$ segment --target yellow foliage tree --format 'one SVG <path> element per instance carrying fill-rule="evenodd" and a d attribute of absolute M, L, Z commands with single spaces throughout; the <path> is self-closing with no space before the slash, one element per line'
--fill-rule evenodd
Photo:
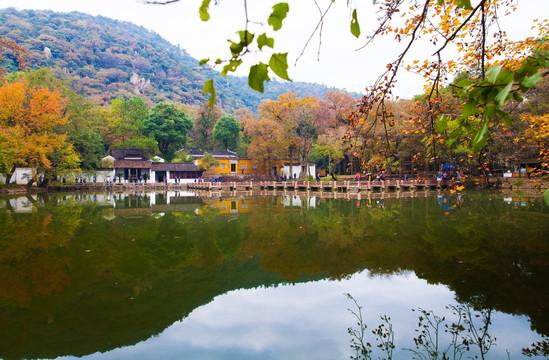
<path fill-rule="evenodd" d="M 534 144 L 539 149 L 539 157 L 542 162 L 541 171 L 546 174 L 549 167 L 549 114 L 534 115 L 532 114 L 522 114 L 521 119 L 529 124 L 529 129 L 525 133 L 526 140 Z"/>
<path fill-rule="evenodd" d="M 22 80 L 12 83 L 4 83 L 0 88 L 0 151 L 0 170 L 8 171 L 8 181 L 16 166 L 32 167 L 35 171 L 31 183 L 36 181 L 38 173 L 44 173 L 45 182 L 62 171 L 77 168 L 79 159 L 71 144 L 67 142 L 67 135 L 62 132 L 62 127 L 68 123 L 68 119 L 64 114 L 66 104 L 59 91 L 54 91 L 44 88 L 32 88 L 26 80 Z"/>

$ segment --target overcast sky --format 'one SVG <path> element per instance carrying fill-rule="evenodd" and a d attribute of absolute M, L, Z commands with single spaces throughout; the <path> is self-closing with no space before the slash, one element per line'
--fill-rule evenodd
<path fill-rule="evenodd" d="M 348 29 L 349 11 L 344 0 L 338 0 L 331 10 L 325 25 L 320 61 L 317 60 L 318 41 L 314 40 L 296 66 L 292 65 L 318 20 L 318 13 L 313 0 L 290 0 L 290 12 L 281 31 L 276 33 L 277 51 L 288 52 L 291 63 L 290 75 L 294 80 L 314 82 L 358 92 L 363 91 L 364 87 L 372 83 L 403 46 L 390 39 L 382 39 L 361 51 L 354 51 L 365 41 L 353 38 Z M 0 0 L 0 8 L 9 7 L 36 9 L 48 9 L 56 11 L 78 11 L 133 22 L 156 32 L 174 44 L 178 44 L 194 57 L 200 59 L 206 57 L 228 58 L 227 38 L 244 27 L 242 0 L 218 0 L 219 4 L 211 7 L 211 21 L 201 22 L 198 16 L 199 0 L 183 0 L 178 3 L 166 6 L 145 5 L 138 0 Z M 518 39 L 531 34 L 532 19 L 547 18 L 549 11 L 549 0 L 515 0 L 518 4 L 518 11 L 500 21 L 512 38 Z M 400 75 L 396 93 L 402 97 L 408 97 L 421 92 L 423 82 L 419 76 L 404 72 Z M 376 25 L 376 15 L 372 0 L 354 0 L 358 7 L 360 20 L 364 35 Z M 260 0 L 248 0 L 251 20 L 263 20 L 267 18 L 271 6 L 278 1 Z M 413 58 L 422 58 L 431 54 L 432 50 L 422 45 L 411 54 Z M 317 0 L 324 8 L 331 0 Z M 243 67 L 242 74 L 247 72 Z"/>

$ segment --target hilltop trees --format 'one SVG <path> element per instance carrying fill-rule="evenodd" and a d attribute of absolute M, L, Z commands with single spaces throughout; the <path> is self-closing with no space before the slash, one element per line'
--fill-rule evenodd
<path fill-rule="evenodd" d="M 144 134 L 150 136 L 156 140 L 160 151 L 162 155 L 167 161 L 173 158 L 176 151 L 186 144 L 187 134 L 192 129 L 192 121 L 186 113 L 177 109 L 173 104 L 161 103 L 152 108 L 144 123 Z"/>

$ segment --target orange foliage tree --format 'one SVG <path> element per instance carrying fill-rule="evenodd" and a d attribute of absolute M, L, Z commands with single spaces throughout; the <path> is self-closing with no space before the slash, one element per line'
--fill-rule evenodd
<path fill-rule="evenodd" d="M 285 135 L 283 126 L 278 122 L 272 119 L 266 118 L 262 118 L 258 120 L 251 118 L 246 118 L 242 123 L 244 135 L 250 138 L 251 140 L 248 146 L 247 152 L 250 157 L 254 159 L 254 163 L 257 167 L 258 173 L 269 177 L 272 175 L 271 170 L 275 165 L 274 160 L 279 159 L 285 156 L 287 147 L 287 139 Z"/>
<path fill-rule="evenodd" d="M 16 166 L 30 167 L 36 170 L 31 183 L 37 180 L 39 172 L 45 175 L 42 179 L 46 181 L 55 176 L 58 172 L 77 168 L 79 160 L 71 144 L 67 142 L 67 135 L 60 129 L 68 123 L 68 119 L 64 114 L 66 104 L 59 91 L 51 91 L 45 88 L 32 88 L 27 81 L 21 80 L 13 83 L 4 83 L 0 88 L 0 140 L 0 164 L 8 176 L 8 181 Z"/>
<path fill-rule="evenodd" d="M 267 100 L 262 102 L 259 107 L 260 119 L 266 119 L 280 123 L 284 130 L 287 140 L 287 153 L 292 163 L 292 165 L 297 154 L 298 164 L 305 167 L 308 172 L 308 163 L 312 147 L 314 142 L 318 136 L 318 132 L 319 120 L 322 118 L 321 113 L 321 102 L 318 98 L 312 97 L 305 97 L 299 98 L 294 92 L 289 92 L 279 96 L 278 100 Z M 315 175 L 313 174 L 304 174 L 307 175 Z"/>

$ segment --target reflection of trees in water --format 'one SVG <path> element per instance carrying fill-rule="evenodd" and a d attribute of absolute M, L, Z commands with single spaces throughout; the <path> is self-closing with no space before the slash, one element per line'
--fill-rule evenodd
<path fill-rule="evenodd" d="M 478 308 L 490 307 L 510 313 L 530 315 L 534 328 L 543 333 L 548 333 L 546 305 L 549 301 L 546 290 L 548 241 L 543 237 L 548 230 L 547 214 L 542 211 L 518 211 L 499 201 L 488 201 L 484 195 L 466 194 L 466 200 L 447 215 L 435 198 L 385 200 L 382 206 L 374 201 L 322 200 L 315 209 L 284 208 L 280 198 L 260 198 L 246 199 L 248 211 L 244 214 L 226 214 L 212 203 L 198 201 L 198 212 L 165 205 L 163 216 L 105 217 L 105 208 L 91 203 L 81 204 L 65 202 L 63 206 L 54 206 L 57 198 L 53 196 L 31 214 L 17 214 L 0 210 L 0 321 L 5 324 L 0 331 L 0 355 L 41 357 L 104 351 L 150 337 L 214 297 L 230 290 L 291 281 L 304 281 L 323 278 L 342 278 L 366 268 L 373 274 L 390 274 L 410 270 L 431 283 L 444 283 L 456 292 L 460 301 L 468 301 Z M 14 338 L 17 333 L 25 334 L 27 340 L 18 343 Z"/>
<path fill-rule="evenodd" d="M 429 310 L 418 308 L 411 310 L 418 313 L 417 326 L 414 331 L 416 335 L 413 339 L 414 347 L 401 349 L 410 354 L 412 359 L 419 360 L 460 360 L 466 358 L 484 360 L 492 348 L 497 346 L 497 339 L 490 333 L 494 308 L 474 310 L 468 303 L 463 304 L 451 305 L 446 306 L 451 315 L 440 316 Z M 394 351 L 398 345 L 395 341 L 395 333 L 389 315 L 380 315 L 381 323 L 370 332 L 363 316 L 363 308 L 351 294 L 346 294 L 352 305 L 348 310 L 352 314 L 355 324 L 347 329 L 350 340 L 350 347 L 352 352 L 351 359 L 356 360 L 367 360 L 374 359 L 374 354 L 380 359 L 392 360 Z M 522 349 L 522 354 L 528 356 L 549 356 L 549 338 L 544 338 Z M 509 349 L 506 349 L 507 355 L 510 360 Z"/>

